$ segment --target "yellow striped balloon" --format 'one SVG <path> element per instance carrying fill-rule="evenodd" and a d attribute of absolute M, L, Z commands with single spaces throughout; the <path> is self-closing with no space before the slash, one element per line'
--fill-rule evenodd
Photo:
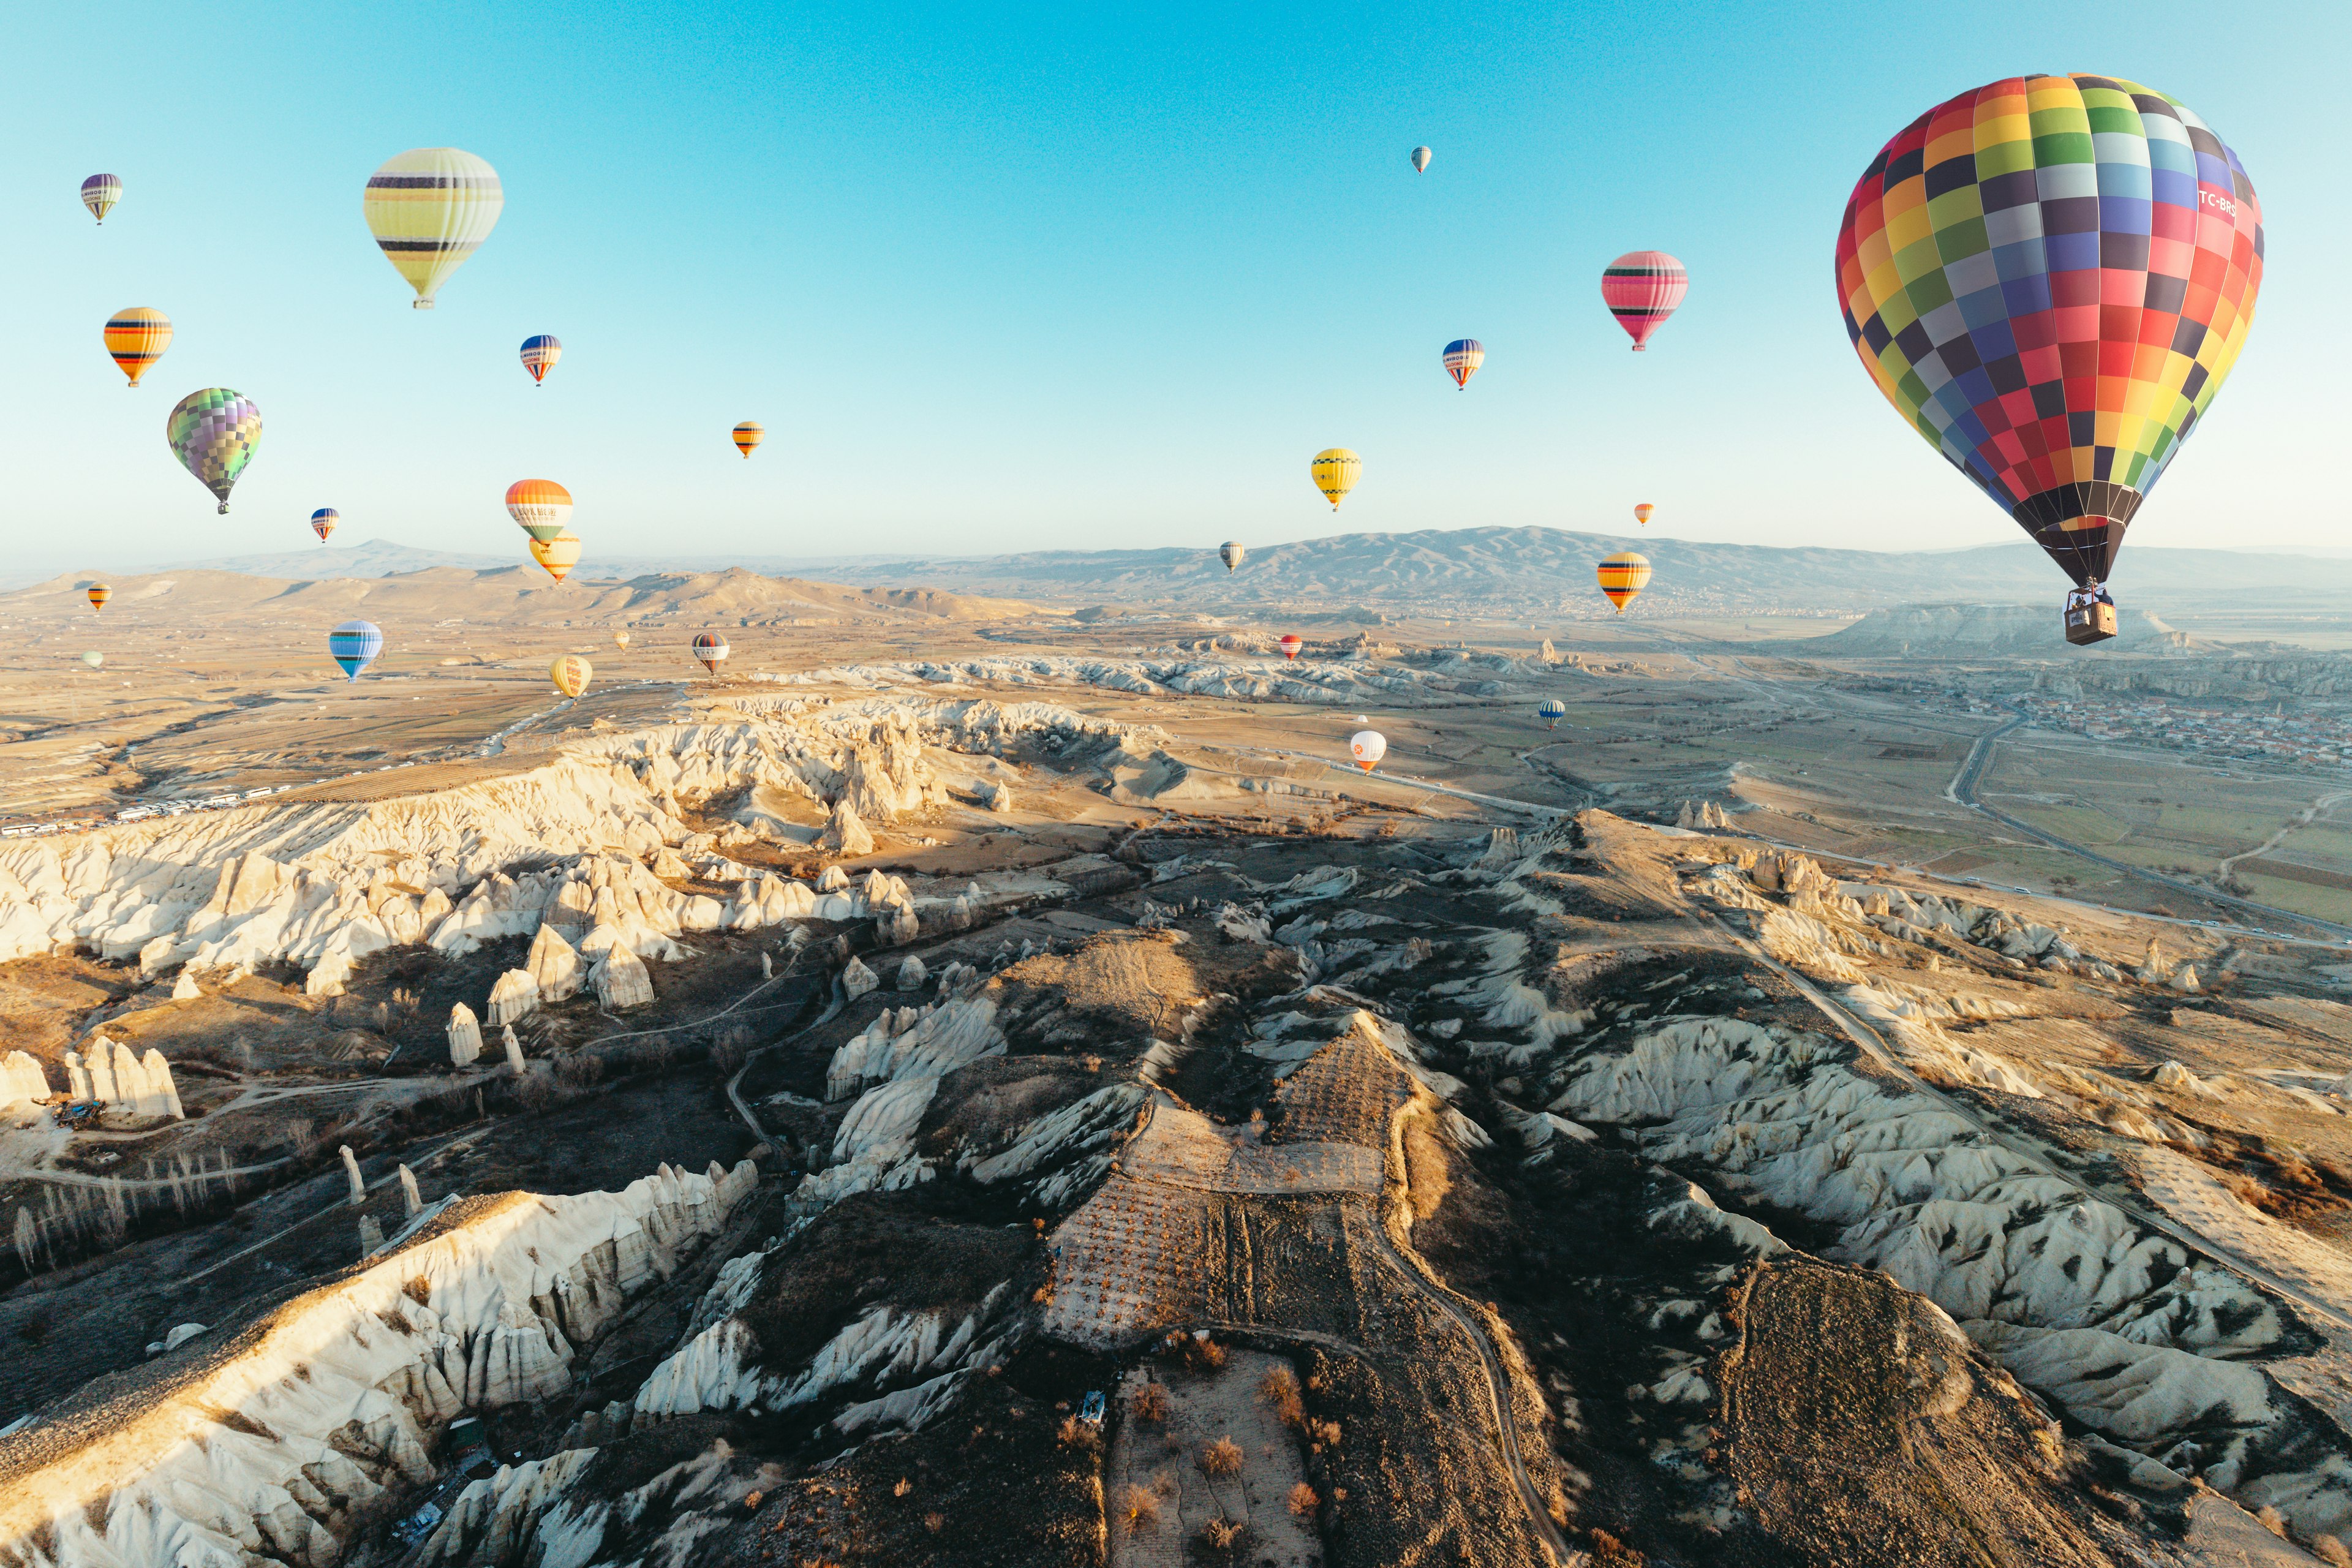
<path fill-rule="evenodd" d="M 529 546 L 532 558 L 560 584 L 579 560 L 582 552 L 581 541 L 567 529 L 547 541 L 530 540 Z"/>
<path fill-rule="evenodd" d="M 148 307 L 130 307 L 115 312 L 103 328 L 103 340 L 108 352 L 128 378 L 129 385 L 136 387 L 146 370 L 165 352 L 173 338 L 173 323 L 161 310 Z"/>
<path fill-rule="evenodd" d="M 86 591 L 87 597 L 94 612 L 101 611 L 111 598 L 113 591 L 109 584 L 102 583 L 89 584 Z"/>
<path fill-rule="evenodd" d="M 555 689 L 566 697 L 575 699 L 582 695 L 593 679 L 593 667 L 587 659 L 576 655 L 564 655 L 554 658 L 548 673 Z"/>
<path fill-rule="evenodd" d="M 737 425 L 732 430 L 732 439 L 744 458 L 748 458 L 764 438 L 764 428 L 759 422 L 744 421 Z"/>
<path fill-rule="evenodd" d="M 631 641 L 631 635 L 626 628 L 616 628 L 613 634 L 613 639 L 617 649 L 625 651 Z"/>
<path fill-rule="evenodd" d="M 1608 556 L 1597 564 L 1597 576 L 1601 591 L 1622 615 L 1624 606 L 1641 593 L 1652 578 L 1652 565 L 1645 557 L 1636 552 L 1625 552 Z"/>
<path fill-rule="evenodd" d="M 438 288 L 488 237 L 503 209 L 503 192 L 496 171 L 481 158 L 453 147 L 414 149 L 386 161 L 367 182 L 363 204 L 364 219 L 381 251 L 419 296 L 413 303 L 416 309 L 432 309 Z"/>
<path fill-rule="evenodd" d="M 1335 511 L 1359 480 L 1362 460 L 1355 451 L 1344 448 L 1329 448 L 1318 453 L 1311 461 L 1310 471 L 1314 485 L 1330 502 Z"/>

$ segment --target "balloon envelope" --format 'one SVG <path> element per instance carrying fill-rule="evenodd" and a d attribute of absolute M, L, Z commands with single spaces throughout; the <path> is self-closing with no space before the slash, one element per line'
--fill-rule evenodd
<path fill-rule="evenodd" d="M 612 637 L 617 649 L 625 650 L 631 640 L 631 634 L 625 628 L 617 628 Z"/>
<path fill-rule="evenodd" d="M 587 659 L 576 655 L 563 655 L 555 658 L 551 665 L 549 674 L 554 688 L 567 698 L 576 699 L 584 691 L 593 677 L 593 667 Z"/>
<path fill-rule="evenodd" d="M 1605 268 L 1601 286 L 1604 300 L 1620 326 L 1633 338 L 1635 351 L 1644 350 L 1648 340 L 1681 303 L 1689 289 L 1686 271 L 1676 258 L 1664 252 L 1652 250 L 1627 253 L 1617 258 Z"/>
<path fill-rule="evenodd" d="M 2105 577 L 2140 503 L 2208 408 L 2247 338 L 2263 275 L 2264 243 L 2260 204 L 2238 156 L 2189 108 L 2121 79 L 2078 74 L 1998 80 L 1932 109 L 1887 142 L 1850 196 L 1836 247 L 1837 285 L 1848 333 L 1873 380 L 1903 418 L 2014 519 L 2079 584 Z"/>
<path fill-rule="evenodd" d="M 89 586 L 86 592 L 88 599 L 95 611 L 101 611 L 112 595 L 112 591 L 110 585 L 103 584 L 96 584 Z"/>
<path fill-rule="evenodd" d="M 1351 756 L 1355 763 L 1367 773 L 1370 773 L 1386 753 L 1386 739 L 1378 731 L 1366 729 L 1352 735 L 1349 743 Z"/>
<path fill-rule="evenodd" d="M 1442 353 L 1442 363 L 1447 373 L 1456 381 L 1457 388 L 1466 389 L 1466 381 L 1482 366 L 1484 356 L 1483 345 L 1475 340 L 1463 339 L 1449 342 Z"/>
<path fill-rule="evenodd" d="M 1547 721 L 1548 725 L 1556 727 L 1557 722 L 1567 715 L 1566 704 L 1559 699 L 1547 699 L 1538 705 L 1538 716 Z"/>
<path fill-rule="evenodd" d="M 321 542 L 327 541 L 340 521 L 340 513 L 332 508 L 321 508 L 313 512 L 310 521 L 310 526 Z"/>
<path fill-rule="evenodd" d="M 1651 580 L 1652 567 L 1646 558 L 1636 552 L 1627 552 L 1610 555 L 1598 563 L 1597 575 L 1601 589 L 1621 615 L 1624 606 L 1639 595 Z"/>
<path fill-rule="evenodd" d="M 546 372 L 556 363 L 562 353 L 562 345 L 552 334 L 538 334 L 525 340 L 520 350 L 520 362 L 536 384 L 543 384 Z"/>
<path fill-rule="evenodd" d="M 229 493 L 257 448 L 263 423 L 257 405 L 234 389 L 213 387 L 190 394 L 174 406 L 167 419 L 167 440 L 175 456 L 218 499 L 218 512 L 227 513 Z"/>
<path fill-rule="evenodd" d="M 363 216 L 382 252 L 416 293 L 415 309 L 432 309 L 438 288 L 488 237 L 503 208 L 503 191 L 495 170 L 481 158 L 453 147 L 412 149 L 387 161 L 368 179 L 363 198 Z"/>
<path fill-rule="evenodd" d="M 1310 472 L 1315 486 L 1330 502 L 1335 511 L 1343 499 L 1355 486 L 1360 474 L 1361 459 L 1354 450 L 1343 448 L 1329 448 L 1317 454 L 1310 463 Z"/>
<path fill-rule="evenodd" d="M 1226 541 L 1220 546 L 1219 555 L 1230 573 L 1235 571 L 1246 555 L 1246 548 L 1239 541 Z"/>
<path fill-rule="evenodd" d="M 101 335 L 108 352 L 132 386 L 138 385 L 143 374 L 169 346 L 174 334 L 172 323 L 163 311 L 150 307 L 129 307 L 116 312 L 106 323 Z"/>
<path fill-rule="evenodd" d="M 1411 162 L 1417 174 L 1424 172 L 1430 163 L 1432 156 L 1431 149 L 1426 146 L 1416 146 L 1411 155 Z"/>
<path fill-rule="evenodd" d="M 505 496 L 506 506 L 514 521 L 535 541 L 551 541 L 562 532 L 573 509 L 572 498 L 566 488 L 553 480 L 529 479 L 516 481 L 509 487 Z"/>
<path fill-rule="evenodd" d="M 732 439 L 743 457 L 747 458 L 764 438 L 764 428 L 761 424 L 751 421 L 743 421 L 733 427 Z"/>
<path fill-rule="evenodd" d="M 563 531 L 548 540 L 532 539 L 529 544 L 530 554 L 560 584 L 582 556 L 581 541 L 569 531 Z"/>
<path fill-rule="evenodd" d="M 1278 646 L 1287 660 L 1296 660 L 1303 647 L 1303 640 L 1295 634 L 1286 634 L 1279 639 Z"/>
<path fill-rule="evenodd" d="M 87 177 L 80 186 L 80 199 L 100 224 L 120 198 L 122 187 L 118 177 L 110 174 L 100 174 Z"/>
<path fill-rule="evenodd" d="M 352 681 L 380 656 L 383 646 L 383 637 L 380 628 L 373 623 L 362 620 L 352 620 L 339 625 L 330 635 L 328 641 L 330 655 Z"/>
<path fill-rule="evenodd" d="M 691 644 L 693 656 L 715 675 L 719 666 L 729 656 L 729 646 L 725 639 L 712 633 L 706 632 L 696 636 Z"/>
<path fill-rule="evenodd" d="M 1655 508 L 1651 502 L 1637 503 L 1633 510 L 1633 514 L 1638 523 L 1645 525 L 1654 513 Z"/>
<path fill-rule="evenodd" d="M 89 650 L 80 655 L 80 661 L 89 668 L 95 669 L 103 664 L 103 654 L 96 650 Z"/>

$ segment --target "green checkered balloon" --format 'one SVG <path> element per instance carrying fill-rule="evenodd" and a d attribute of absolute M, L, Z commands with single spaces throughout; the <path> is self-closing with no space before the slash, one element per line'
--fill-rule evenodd
<path fill-rule="evenodd" d="M 217 387 L 200 390 L 183 398 L 171 412 L 167 423 L 167 439 L 176 458 L 219 500 L 218 512 L 228 512 L 228 495 L 257 449 L 262 424 L 258 407 L 236 390 Z"/>

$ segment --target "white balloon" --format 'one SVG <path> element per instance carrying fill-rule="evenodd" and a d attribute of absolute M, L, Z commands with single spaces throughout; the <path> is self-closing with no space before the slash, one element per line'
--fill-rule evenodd
<path fill-rule="evenodd" d="M 1357 765 L 1369 773 L 1384 756 L 1387 743 L 1384 737 L 1376 731 L 1364 730 L 1352 736 L 1349 744 L 1351 755 Z"/>

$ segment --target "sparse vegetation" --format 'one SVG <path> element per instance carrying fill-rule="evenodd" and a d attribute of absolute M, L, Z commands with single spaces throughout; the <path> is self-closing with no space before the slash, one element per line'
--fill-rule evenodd
<path fill-rule="evenodd" d="M 1245 1457 L 1242 1447 L 1229 1436 L 1222 1436 L 1204 1447 L 1200 1456 L 1199 1464 L 1202 1470 L 1210 1476 L 1227 1476 L 1238 1474 L 1243 1468 Z"/>
<path fill-rule="evenodd" d="M 1286 1426 L 1299 1426 L 1306 1421 L 1306 1415 L 1299 1383 L 1294 1372 L 1289 1367 L 1276 1367 L 1260 1381 L 1259 1396 L 1274 1407 L 1278 1418 Z"/>
<path fill-rule="evenodd" d="M 1150 1490 L 1139 1485 L 1129 1484 L 1119 1496 L 1118 1515 L 1129 1534 L 1138 1534 L 1158 1528 L 1160 1500 Z"/>
<path fill-rule="evenodd" d="M 1286 1501 L 1290 1512 L 1296 1516 L 1306 1517 L 1313 1514 L 1318 1507 L 1320 1500 L 1311 1486 L 1302 1480 L 1292 1487 L 1286 1496 Z"/>
<path fill-rule="evenodd" d="M 1139 1420 L 1156 1423 L 1164 1422 L 1169 1415 L 1171 1405 L 1168 1387 L 1155 1380 L 1144 1384 L 1135 1390 L 1131 1402 L 1133 1413 Z"/>

